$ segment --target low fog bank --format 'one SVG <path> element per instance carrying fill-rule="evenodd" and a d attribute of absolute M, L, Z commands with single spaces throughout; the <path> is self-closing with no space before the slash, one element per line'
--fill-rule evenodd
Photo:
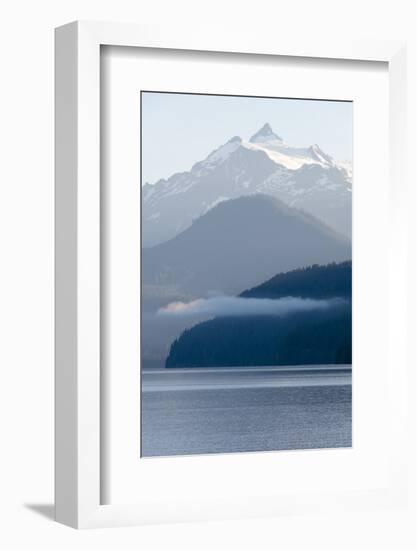
<path fill-rule="evenodd" d="M 205 298 L 198 299 L 190 302 L 173 302 L 158 310 L 157 315 L 165 317 L 191 317 L 205 315 L 222 317 L 229 316 L 244 316 L 275 315 L 281 317 L 293 313 L 322 310 L 344 304 L 346 301 L 340 298 L 324 299 L 315 299 L 291 297 L 286 297 L 278 299 L 252 298 L 247 298 L 232 296 L 218 296 L 205 299 Z"/>

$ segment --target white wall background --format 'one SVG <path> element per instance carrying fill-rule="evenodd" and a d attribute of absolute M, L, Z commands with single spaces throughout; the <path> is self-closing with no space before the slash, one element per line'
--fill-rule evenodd
<path fill-rule="evenodd" d="M 242 0 L 150 0 L 146 2 L 139 0 L 15 0 L 3 4 L 0 10 L 0 140 L 0 262 L 0 443 L 0 545 L 4 548 L 88 548 L 92 545 L 102 548 L 153 548 L 194 549 L 225 548 L 342 549 L 349 548 L 408 549 L 417 548 L 416 509 L 370 513 L 366 515 L 283 517 L 271 520 L 168 526 L 77 532 L 54 523 L 47 516 L 52 516 L 53 482 L 53 28 L 71 20 L 84 19 L 175 24 L 213 24 L 213 33 L 218 22 L 247 28 L 248 33 L 272 33 L 304 36 L 324 33 L 329 36 L 396 38 L 408 40 L 408 57 L 410 213 L 415 209 L 417 184 L 412 171 L 417 144 L 417 121 L 415 100 L 417 96 L 417 41 L 413 3 L 405 0 L 385 1 L 286 0 L 262 0 L 246 3 Z M 417 280 L 416 246 L 417 224 L 414 216 L 410 229 L 410 280 Z M 411 452 L 415 458 L 416 407 L 410 399 L 413 424 L 410 428 Z M 417 376 L 410 374 L 410 398 L 417 392 Z M 410 308 L 410 335 L 413 342 L 416 319 Z M 412 505 L 416 502 L 416 475 L 412 474 Z M 414 289 L 409 303 L 417 304 Z"/>

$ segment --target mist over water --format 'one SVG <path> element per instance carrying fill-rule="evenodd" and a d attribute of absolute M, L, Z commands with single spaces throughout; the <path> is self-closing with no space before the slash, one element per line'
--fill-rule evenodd
<path fill-rule="evenodd" d="M 283 316 L 292 313 L 305 312 L 325 309 L 346 303 L 346 301 L 340 298 L 327 299 L 315 299 L 291 297 L 291 296 L 279 299 L 255 298 L 244 298 L 237 296 L 216 296 L 218 297 L 203 298 L 188 302 L 172 302 L 158 310 L 157 315 L 164 316 L 189 316 L 204 315 L 223 316 L 247 316 L 272 315 Z"/>

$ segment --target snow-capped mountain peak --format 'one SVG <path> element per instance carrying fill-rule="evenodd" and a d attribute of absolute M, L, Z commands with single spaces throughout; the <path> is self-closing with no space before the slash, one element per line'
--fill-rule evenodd
<path fill-rule="evenodd" d="M 297 170 L 304 165 L 311 164 L 318 164 L 325 168 L 336 166 L 332 158 L 321 150 L 318 145 L 313 145 L 309 147 L 300 147 L 288 145 L 281 140 L 275 140 L 271 139 L 270 141 L 264 141 L 254 142 L 250 141 L 243 144 L 246 148 L 263 151 L 273 162 L 290 170 Z"/>
<path fill-rule="evenodd" d="M 247 142 L 241 142 L 242 147 L 249 149 L 263 152 L 275 163 L 290 170 L 297 170 L 307 164 L 318 164 L 326 168 L 335 166 L 336 164 L 331 157 L 323 152 L 317 144 L 307 147 L 300 147 L 287 145 L 282 138 L 275 133 L 269 123 L 265 123 Z"/>
<path fill-rule="evenodd" d="M 234 136 L 207 156 L 205 160 L 197 163 L 192 167 L 192 171 L 197 172 L 202 169 L 209 169 L 216 165 L 220 164 L 226 160 L 229 156 L 241 146 L 242 140 L 239 136 Z"/>
<path fill-rule="evenodd" d="M 234 136 L 225 143 L 213 151 L 202 161 L 195 164 L 192 169 L 193 172 L 199 172 L 209 170 L 225 162 L 240 148 L 253 151 L 260 151 L 267 155 L 275 164 L 290 170 L 297 170 L 305 165 L 318 164 L 325 168 L 334 167 L 336 164 L 332 157 L 323 152 L 317 144 L 307 147 L 300 147 L 287 145 L 282 138 L 275 134 L 270 124 L 267 123 L 247 141 L 242 140 L 240 136 Z"/>
<path fill-rule="evenodd" d="M 331 156 L 323 152 L 317 144 L 313 144 L 309 149 L 311 153 L 312 158 L 324 164 L 334 165 L 334 162 Z"/>
<path fill-rule="evenodd" d="M 214 150 L 203 160 L 194 164 L 190 171 L 174 174 L 166 180 L 161 180 L 153 185 L 142 186 L 143 214 L 142 238 L 145 246 L 152 246 L 170 239 L 190 226 L 193 221 L 221 202 L 241 196 L 261 193 L 274 196 L 290 206 L 302 209 L 323 221 L 338 232 L 350 235 L 351 189 L 351 164 L 336 162 L 316 144 L 302 147 L 289 145 L 276 135 L 269 124 L 265 124 L 249 141 L 245 141 L 236 135 Z"/>
<path fill-rule="evenodd" d="M 278 141 L 282 143 L 283 139 L 273 132 L 272 128 L 269 123 L 265 123 L 249 140 L 250 143 L 264 143 L 272 141 Z"/>

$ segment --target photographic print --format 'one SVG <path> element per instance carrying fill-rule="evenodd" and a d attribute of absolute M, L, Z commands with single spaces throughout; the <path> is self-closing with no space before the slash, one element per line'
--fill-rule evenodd
<path fill-rule="evenodd" d="M 154 91 L 140 92 L 141 127 L 141 452 L 141 457 L 337 448 L 352 446 L 352 101 L 195 94 Z"/>

